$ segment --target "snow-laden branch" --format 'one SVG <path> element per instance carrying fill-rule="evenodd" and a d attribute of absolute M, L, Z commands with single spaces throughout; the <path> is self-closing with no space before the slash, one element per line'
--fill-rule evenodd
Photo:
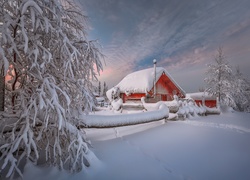
<path fill-rule="evenodd" d="M 4 162 L 2 169 L 9 170 L 5 176 L 9 177 L 17 171 L 21 177 L 19 162 L 22 160 L 30 160 L 36 164 L 42 153 L 46 155 L 47 163 L 72 172 L 76 172 L 92 164 L 88 159 L 88 154 L 91 154 L 83 133 L 76 128 L 78 121 L 76 114 L 86 114 L 91 110 L 94 105 L 94 98 L 92 92 L 92 79 L 97 79 L 97 75 L 102 68 L 102 55 L 94 41 L 87 40 L 85 36 L 86 28 L 86 18 L 78 9 L 71 0 L 65 0 L 63 4 L 59 1 L 21 0 L 16 0 L 10 1 L 4 0 L 0 2 L 0 19 L 3 24 L 0 27 L 2 40 L 0 42 L 0 67 L 4 66 L 4 73 L 9 75 L 11 79 L 8 83 L 9 88 L 6 94 L 6 115 L 3 120 L 5 126 L 0 128 L 1 132 L 0 136 L 1 140 L 0 148 L 1 158 Z M 16 116 L 12 116 L 14 112 Z"/>
<path fill-rule="evenodd" d="M 43 11 L 42 10 L 37 4 L 37 3 L 32 0 L 27 0 L 29 1 L 25 2 L 22 8 L 21 13 L 22 14 L 26 13 L 26 12 L 29 6 L 30 7 L 34 7 L 41 15 Z M 34 19 L 34 15 L 33 15 L 32 20 Z M 33 14 L 35 13 L 31 13 Z"/>

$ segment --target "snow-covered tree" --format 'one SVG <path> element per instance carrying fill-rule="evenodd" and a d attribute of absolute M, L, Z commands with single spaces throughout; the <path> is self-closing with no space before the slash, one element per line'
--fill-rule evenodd
<path fill-rule="evenodd" d="M 122 112 L 122 108 L 123 102 L 121 98 L 120 97 L 120 88 L 118 87 L 113 87 L 111 91 L 111 100 L 110 105 L 111 103 L 111 109 L 115 112 L 120 113 Z"/>
<path fill-rule="evenodd" d="M 207 85 L 206 91 L 211 94 L 217 97 L 218 97 L 220 103 L 232 106 L 234 106 L 235 103 L 232 94 L 232 80 L 233 76 L 232 75 L 232 71 L 231 67 L 228 62 L 225 58 L 222 48 L 217 49 L 217 53 L 214 58 L 215 62 L 214 64 L 210 64 L 208 65 L 207 78 L 205 78 L 205 81 Z"/>
<path fill-rule="evenodd" d="M 106 83 L 107 82 L 104 82 L 103 87 L 103 93 L 102 93 L 104 98 L 105 96 L 106 98 L 106 92 L 108 91 L 108 87 Z"/>
<path fill-rule="evenodd" d="M 99 80 L 98 87 L 98 95 L 101 96 L 101 82 Z"/>
<path fill-rule="evenodd" d="M 235 103 L 235 107 L 232 107 L 235 109 L 241 111 L 245 111 L 250 112 L 250 83 L 243 75 L 240 71 L 239 65 L 236 69 L 236 72 L 234 76 L 232 90 L 233 88 L 233 95 Z"/>
<path fill-rule="evenodd" d="M 5 177 L 10 177 L 15 171 L 21 176 L 23 176 L 18 164 L 23 160 L 30 161 L 36 164 L 42 154 L 44 154 L 48 163 L 57 166 L 61 169 L 66 169 L 72 172 L 78 171 L 91 164 L 88 158 L 90 151 L 84 136 L 77 128 L 78 120 L 77 114 L 82 113 L 87 113 L 94 105 L 91 91 L 93 79 L 97 80 L 96 76 L 102 68 L 101 60 L 102 56 L 95 42 L 87 40 L 86 35 L 86 18 L 82 13 L 73 0 L 1 0 L 0 5 L 0 22 L 2 22 L 0 29 L 1 34 L 0 47 L 0 68 L 3 68 L 4 75 L 8 74 L 12 78 L 8 83 L 12 85 L 8 97 L 6 97 L 11 105 L 6 111 L 4 116 L 5 122 L 10 122 L 4 128 L 2 123 L 1 126 L 0 143 L 4 142 L 0 147 L 0 161 L 3 161 L 1 168 L 8 171 Z"/>

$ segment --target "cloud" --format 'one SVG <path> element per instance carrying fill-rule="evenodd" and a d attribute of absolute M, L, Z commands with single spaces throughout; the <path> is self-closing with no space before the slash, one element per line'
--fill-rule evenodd
<path fill-rule="evenodd" d="M 237 1 L 231 0 L 213 0 L 209 1 L 191 0 L 187 1 L 175 0 L 160 0 L 150 1 L 146 0 L 136 1 L 129 0 L 125 1 L 119 0 L 116 1 L 112 0 L 107 1 L 95 0 L 90 1 L 86 0 L 80 0 L 88 4 L 90 11 L 96 18 L 92 25 L 98 33 L 101 42 L 104 47 L 103 51 L 106 57 L 106 66 L 100 80 L 110 81 L 113 86 L 126 75 L 131 72 L 151 66 L 153 58 L 158 59 L 158 64 L 166 68 L 180 70 L 191 69 L 190 66 L 199 67 L 203 67 L 211 60 L 216 49 L 221 45 L 233 47 L 237 46 L 242 47 L 236 37 L 240 35 L 249 28 L 250 13 L 248 8 L 250 4 L 249 0 L 241 0 Z M 240 51 L 247 55 L 246 51 Z M 247 33 L 243 35 L 249 37 Z M 235 46 L 231 45 L 235 42 Z"/>

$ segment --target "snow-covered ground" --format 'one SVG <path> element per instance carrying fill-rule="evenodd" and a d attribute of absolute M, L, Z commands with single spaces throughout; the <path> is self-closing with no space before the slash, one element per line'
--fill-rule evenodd
<path fill-rule="evenodd" d="M 163 120 L 148 123 L 122 127 L 97 129 L 85 129 L 87 139 L 92 141 L 92 150 L 99 160 L 94 162 L 91 167 L 76 174 L 69 174 L 65 172 L 59 171 L 54 168 L 37 168 L 30 164 L 26 165 L 25 169 L 24 178 L 28 180 L 35 179 L 43 179 L 64 180 L 68 179 L 75 180 L 83 179 L 90 180 L 95 180 L 99 179 L 104 180 L 108 179 L 131 180 L 143 179 L 144 180 L 175 179 L 179 180 L 186 179 L 201 180 L 222 179 L 233 180 L 237 179 L 244 180 L 250 180 L 250 113 L 227 112 L 220 115 L 211 115 L 203 117 L 192 117 L 183 121 L 170 121 L 166 122 Z"/>

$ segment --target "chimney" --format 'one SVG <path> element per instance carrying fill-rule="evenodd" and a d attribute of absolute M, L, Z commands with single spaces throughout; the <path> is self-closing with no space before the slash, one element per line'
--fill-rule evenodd
<path fill-rule="evenodd" d="M 154 66 L 154 98 L 156 98 L 156 63 L 157 63 L 156 59 L 153 60 Z"/>

